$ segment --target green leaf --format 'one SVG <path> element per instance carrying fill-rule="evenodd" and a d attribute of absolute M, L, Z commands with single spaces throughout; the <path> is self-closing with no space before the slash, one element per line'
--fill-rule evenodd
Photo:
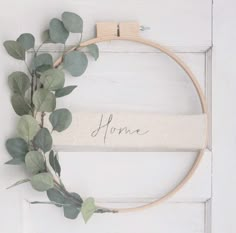
<path fill-rule="evenodd" d="M 81 211 L 83 218 L 85 222 L 86 224 L 87 222 L 91 217 L 93 215 L 97 208 L 95 205 L 94 200 L 93 198 L 88 198 L 83 202 L 82 206 Z"/>
<path fill-rule="evenodd" d="M 83 202 L 83 201 L 79 194 L 74 192 L 71 192 L 70 195 L 75 199 L 77 204 L 76 205 L 77 207 L 81 207 Z M 68 202 L 70 202 L 68 198 L 67 201 Z"/>
<path fill-rule="evenodd" d="M 52 138 L 50 133 L 48 129 L 46 128 L 41 128 L 38 132 L 34 138 L 33 143 L 34 141 L 34 145 L 41 149 L 44 153 L 45 153 L 51 150 L 52 144 Z"/>
<path fill-rule="evenodd" d="M 61 89 L 56 90 L 55 95 L 57 98 L 65 96 L 70 94 L 77 86 L 68 86 L 66 87 L 65 87 Z"/>
<path fill-rule="evenodd" d="M 44 53 L 42 54 L 40 54 L 33 58 L 32 63 L 32 65 L 33 69 L 39 72 L 44 72 L 44 71 L 52 68 L 53 64 L 53 59 L 51 55 L 52 54 Z"/>
<path fill-rule="evenodd" d="M 18 158 L 14 158 L 6 162 L 5 163 L 5 164 L 10 165 L 16 165 L 23 164 L 25 161 L 25 157 L 16 157 Z"/>
<path fill-rule="evenodd" d="M 83 22 L 82 18 L 78 15 L 74 13 L 70 12 L 64 12 L 62 15 L 62 20 L 65 27 L 69 32 L 76 33 L 82 33 L 83 29 Z"/>
<path fill-rule="evenodd" d="M 26 142 L 21 138 L 12 138 L 7 140 L 5 145 L 8 152 L 13 158 L 24 158 L 25 156 L 28 152 L 28 146 Z"/>
<path fill-rule="evenodd" d="M 53 182 L 53 178 L 51 174 L 46 172 L 44 173 L 40 173 L 36 175 L 33 176 L 31 180 L 31 184 L 34 189 L 38 191 L 42 191 L 40 192 L 46 191 L 52 188 L 53 188 L 54 184 Z"/>
<path fill-rule="evenodd" d="M 49 156 L 49 162 L 51 166 L 55 172 L 56 173 L 57 173 L 60 178 L 61 172 L 61 167 L 59 163 L 57 153 L 55 156 L 53 151 L 50 151 Z"/>
<path fill-rule="evenodd" d="M 55 18 L 50 21 L 49 30 L 49 34 L 52 41 L 56 43 L 60 43 L 65 44 L 66 41 L 69 35 L 69 33 L 64 26 L 64 24 L 58 19 Z"/>
<path fill-rule="evenodd" d="M 72 121 L 72 116 L 71 112 L 67 109 L 58 109 L 51 113 L 49 119 L 53 128 L 53 130 L 60 132 L 68 128 L 70 125 Z"/>
<path fill-rule="evenodd" d="M 9 75 L 8 79 L 8 83 L 10 88 L 13 93 L 22 95 L 23 96 L 28 88 L 30 87 L 30 81 L 28 77 L 25 73 L 20 71 L 16 71 Z"/>
<path fill-rule="evenodd" d="M 63 67 L 73 76 L 80 76 L 84 73 L 86 69 L 88 64 L 88 60 L 86 55 L 85 54 L 85 53 L 78 51 L 73 51 L 66 54 L 65 54 L 63 62 Z"/>
<path fill-rule="evenodd" d="M 33 35 L 29 33 L 26 33 L 22 34 L 18 37 L 17 42 L 19 42 L 22 47 L 26 50 L 28 50 L 32 48 L 34 48 L 35 43 L 35 39 Z"/>
<path fill-rule="evenodd" d="M 9 189 L 16 186 L 30 181 L 30 179 L 26 178 L 28 179 L 23 179 L 15 183 L 7 188 L 8 189 Z"/>
<path fill-rule="evenodd" d="M 5 41 L 4 44 L 5 49 L 7 50 L 8 54 L 16 59 L 21 60 L 25 60 L 25 50 L 21 45 L 19 42 L 10 40 L 9 41 Z"/>
<path fill-rule="evenodd" d="M 69 219 L 73 219 L 77 218 L 77 217 L 80 212 L 81 206 L 83 201 L 82 200 L 80 196 L 76 193 L 70 193 L 74 199 L 74 200 L 68 197 L 69 198 L 65 199 L 65 204 L 68 204 L 64 206 L 63 205 L 64 212 L 64 216 Z"/>
<path fill-rule="evenodd" d="M 51 40 L 49 32 L 49 29 L 45 30 L 42 34 L 42 39 L 43 43 L 55 43 Z"/>
<path fill-rule="evenodd" d="M 65 217 L 69 219 L 76 219 L 80 212 L 80 208 L 77 207 L 73 205 L 69 205 L 67 206 L 63 206 L 64 214 Z"/>
<path fill-rule="evenodd" d="M 13 108 L 17 115 L 21 116 L 29 114 L 29 113 L 31 110 L 29 103 L 28 105 L 25 99 L 22 95 L 18 94 L 16 94 L 11 97 L 11 103 Z"/>
<path fill-rule="evenodd" d="M 51 69 L 46 71 L 41 75 L 40 79 L 41 83 L 44 85 L 44 88 L 53 91 L 57 91 L 55 90 L 63 88 L 65 81 L 64 72 L 60 70 L 56 69 Z"/>
<path fill-rule="evenodd" d="M 97 60 L 99 57 L 99 50 L 97 45 L 96 44 L 92 44 L 87 46 L 88 50 L 88 52 L 92 55 L 95 60 Z"/>
<path fill-rule="evenodd" d="M 25 115 L 20 118 L 20 119 L 17 126 L 17 131 L 20 137 L 24 139 L 27 143 L 28 142 L 33 139 L 36 134 L 40 128 L 38 122 L 37 123 L 36 119 L 29 115 Z"/>
<path fill-rule="evenodd" d="M 50 201 L 54 202 L 55 203 L 58 207 L 62 207 L 62 205 L 57 205 L 58 204 L 64 204 L 65 200 L 65 198 L 61 192 L 54 188 L 52 189 L 47 190 L 47 195 Z"/>
<path fill-rule="evenodd" d="M 44 157 L 41 152 L 35 151 L 31 151 L 29 152 L 28 152 L 25 158 L 25 162 L 27 170 L 33 174 L 36 174 L 40 172 L 45 171 L 45 162 Z"/>
<path fill-rule="evenodd" d="M 42 112 L 51 112 L 55 109 L 56 105 L 56 99 L 54 94 L 49 91 L 45 89 L 41 88 L 36 91 L 33 96 L 33 102 L 37 111 Z"/>

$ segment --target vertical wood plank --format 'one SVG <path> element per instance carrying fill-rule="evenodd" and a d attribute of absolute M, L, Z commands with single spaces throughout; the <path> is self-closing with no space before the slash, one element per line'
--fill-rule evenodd
<path fill-rule="evenodd" d="M 223 233 L 221 232 L 233 233 L 236 231 L 236 226 L 235 215 L 236 203 L 235 199 L 236 195 L 236 174 L 235 163 L 236 159 L 235 155 L 236 151 L 236 109 L 235 105 L 236 93 L 235 89 L 236 87 L 236 71 L 235 66 L 236 48 L 235 44 L 236 38 L 236 30 L 234 30 L 236 23 L 236 17 L 235 13 L 236 3 L 234 0 L 214 0 L 214 15 L 213 20 L 214 24 L 213 29 L 213 41 L 214 45 L 213 50 L 213 189 L 212 212 L 212 233 Z"/>

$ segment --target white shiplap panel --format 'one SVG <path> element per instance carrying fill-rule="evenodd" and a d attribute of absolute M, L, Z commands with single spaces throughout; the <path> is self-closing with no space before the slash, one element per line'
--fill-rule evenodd
<path fill-rule="evenodd" d="M 82 77 L 76 78 L 72 78 L 68 75 L 66 81 L 68 85 L 78 85 L 78 88 L 68 97 L 58 99 L 58 106 L 71 108 L 73 112 L 89 109 L 95 110 L 98 109 L 120 111 L 118 110 L 135 111 L 152 111 L 162 113 L 177 113 L 184 114 L 200 113 L 200 103 L 192 84 L 188 77 L 181 68 L 176 65 L 173 61 L 163 54 L 158 53 L 142 53 L 138 55 L 134 53 L 101 53 L 99 60 L 95 63 L 92 59 L 86 72 Z M 199 82 L 204 91 L 205 88 L 205 58 L 204 53 L 196 53 L 192 54 L 184 53 L 178 55 L 191 67 Z"/>
<path fill-rule="evenodd" d="M 62 0 L 35 1 L 27 0 L 18 1 L 10 0 L 1 5 L 1 12 L 0 21 L 8 23 L 1 25 L 1 30 L 8 33 L 1 34 L 0 39 L 7 39 L 11 37 L 13 39 L 23 32 L 31 32 L 36 35 L 36 38 L 40 38 L 40 31 L 46 28 L 48 21 L 54 17 L 59 17 L 64 10 L 76 12 L 84 18 L 85 26 L 85 38 L 90 38 L 95 36 L 95 22 L 107 20 L 117 22 L 135 20 L 144 25 L 148 26 L 152 29 L 143 33 L 143 35 L 148 38 L 156 40 L 167 45 L 196 46 L 211 45 L 211 0 L 161 0 L 157 1 L 149 0 L 116 0 L 110 1 L 106 0 L 102 0 L 98 2 L 93 0 L 82 0 L 78 1 L 70 0 L 66 1 Z M 16 11 L 11 9 L 18 9 Z"/>
<path fill-rule="evenodd" d="M 60 152 L 60 159 L 63 169 L 62 177 L 69 190 L 78 192 L 83 196 L 93 196 L 100 200 L 109 200 L 126 201 L 151 199 L 160 197 L 174 187 L 185 175 L 194 161 L 196 153 L 182 152 L 93 152 Z M 193 177 L 181 191 L 175 195 L 173 200 L 180 201 L 199 200 L 204 201 L 210 198 L 211 194 L 211 152 L 206 152 L 200 165 Z"/>
<path fill-rule="evenodd" d="M 23 217 L 22 213 L 23 209 L 23 198 L 20 194 L 19 196 L 19 192 L 15 191 L 10 192 L 1 188 L 0 189 L 0 202 L 1 210 L 0 208 L 1 222 L 0 220 L 1 226 L 1 233 L 22 233 Z"/>
<path fill-rule="evenodd" d="M 45 229 L 56 229 L 55 232 L 60 233 L 68 232 L 73 233 L 81 232 L 85 233 L 96 232 L 110 232 L 123 233 L 127 232 L 144 233 L 154 233 L 158 232 L 167 233 L 174 233 L 178 232 L 185 233 L 204 233 L 205 225 L 204 217 L 205 205 L 202 203 L 166 203 L 157 208 L 153 208 L 145 211 L 133 213 L 121 214 L 106 214 L 102 215 L 98 214 L 94 215 L 87 225 L 85 225 L 80 215 L 78 220 L 72 220 L 64 219 L 62 211 L 56 207 L 41 205 L 36 205 L 28 207 L 28 215 L 24 215 L 27 220 L 26 224 L 27 233 L 35 233 L 35 228 L 37 233 L 45 233 Z M 46 212 L 51 217 L 44 218 Z"/>
<path fill-rule="evenodd" d="M 213 78 L 212 83 L 212 92 L 213 100 L 212 104 L 213 122 L 213 135 L 212 146 L 214 155 L 213 160 L 213 187 L 212 210 L 212 232 L 217 233 L 223 232 L 232 233 L 236 232 L 236 226 L 235 215 L 236 203 L 235 199 L 236 193 L 236 168 L 235 170 L 236 159 L 235 155 L 236 149 L 236 109 L 235 105 L 236 93 L 236 79 L 234 78 L 236 75 L 235 63 L 236 49 L 234 42 L 236 38 L 236 31 L 231 29 L 235 27 L 236 19 L 235 10 L 236 6 L 236 2 L 233 0 L 224 1 L 220 0 L 214 0 L 214 16 L 213 25 L 214 45 L 212 57 Z"/>

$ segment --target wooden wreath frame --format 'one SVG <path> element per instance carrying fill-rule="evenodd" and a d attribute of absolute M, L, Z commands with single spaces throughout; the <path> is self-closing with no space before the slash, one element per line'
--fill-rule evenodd
<path fill-rule="evenodd" d="M 150 46 L 159 50 L 168 56 L 178 64 L 186 73 L 192 82 L 194 86 L 200 100 L 202 113 L 207 115 L 207 125 L 209 116 L 207 110 L 207 106 L 205 97 L 203 92 L 195 76 L 187 65 L 175 54 L 171 51 L 165 47 L 159 44 L 146 39 L 142 38 L 135 33 L 131 30 L 130 34 L 129 28 L 125 31 L 124 35 L 118 33 L 115 36 L 114 32 L 109 34 L 109 29 L 111 32 L 111 28 L 108 27 L 107 26 L 111 26 L 114 30 L 114 23 L 107 23 L 105 30 L 101 31 L 103 33 L 97 33 L 98 37 L 91 39 L 80 44 L 81 48 L 82 47 L 102 42 L 117 40 L 130 41 L 140 43 L 145 45 Z M 116 208 L 98 207 L 108 209 L 116 213 L 121 213 L 137 211 L 143 210 L 157 205 L 161 203 L 167 199 L 171 197 L 183 187 L 191 178 L 198 167 L 206 149 L 208 140 L 208 129 L 205 142 L 205 145 L 203 149 L 199 150 L 198 154 L 192 166 L 185 177 L 172 189 L 167 193 L 158 199 L 154 201 L 147 204 L 135 207 L 125 208 Z M 61 63 L 64 57 L 60 57 L 54 64 L 54 67 L 58 67 Z M 67 52 L 79 49 L 76 47 L 74 47 Z M 98 30 L 98 24 L 97 27 Z"/>

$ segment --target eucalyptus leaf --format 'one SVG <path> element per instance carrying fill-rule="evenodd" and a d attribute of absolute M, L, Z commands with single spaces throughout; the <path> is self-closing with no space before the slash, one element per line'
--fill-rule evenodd
<path fill-rule="evenodd" d="M 57 154 L 55 154 L 55 156 L 53 151 L 50 151 L 49 156 L 49 162 L 51 166 L 55 172 L 56 173 L 57 173 L 60 178 L 61 172 L 61 166 L 60 166 Z"/>
<path fill-rule="evenodd" d="M 55 109 L 56 105 L 56 99 L 54 94 L 49 91 L 45 89 L 41 88 L 36 91 L 33 96 L 33 102 L 37 111 L 40 112 L 51 112 Z"/>
<path fill-rule="evenodd" d="M 28 77 L 25 73 L 20 71 L 16 71 L 16 72 L 11 73 L 8 78 L 8 83 L 10 88 L 13 93 L 17 94 L 24 95 L 27 90 L 30 86 L 30 81 Z"/>
<path fill-rule="evenodd" d="M 68 86 L 66 87 L 65 87 L 61 89 L 56 90 L 55 95 L 57 98 L 65 96 L 70 94 L 77 86 Z"/>
<path fill-rule="evenodd" d="M 46 167 L 45 166 L 45 162 L 44 157 L 41 152 L 35 151 L 31 151 L 29 152 L 28 152 L 25 158 L 25 162 L 27 170 L 33 174 L 36 174 L 40 172 L 45 171 Z"/>
<path fill-rule="evenodd" d="M 18 135 L 22 138 L 27 142 L 28 142 L 33 139 L 36 134 L 40 128 L 38 122 L 37 123 L 36 119 L 29 115 L 25 115 L 21 117 L 18 123 L 17 128 Z"/>
<path fill-rule="evenodd" d="M 67 109 L 58 109 L 56 110 L 50 114 L 49 119 L 49 120 L 51 123 L 53 130 L 60 132 L 68 128 L 70 125 L 72 121 L 72 116 L 71 112 Z"/>
<path fill-rule="evenodd" d="M 39 72 L 43 72 L 48 69 L 51 69 L 53 65 L 53 59 L 51 55 L 52 54 L 44 53 L 42 54 L 40 54 L 33 58 L 32 63 L 32 65 L 33 69 Z"/>
<path fill-rule="evenodd" d="M 25 157 L 16 157 L 18 158 L 14 158 L 6 162 L 5 163 L 5 164 L 10 165 L 19 165 L 24 163 L 25 161 Z"/>
<path fill-rule="evenodd" d="M 64 72 L 61 70 L 55 69 L 51 69 L 44 72 L 43 73 L 40 78 L 41 83 L 44 85 L 44 88 L 53 91 L 57 91 L 55 90 L 59 89 L 63 88 L 65 81 Z"/>
<path fill-rule="evenodd" d="M 99 57 L 99 50 L 97 45 L 96 44 L 92 44 L 87 46 L 88 50 L 88 52 L 92 55 L 95 60 L 97 60 Z"/>
<path fill-rule="evenodd" d="M 23 96 L 18 94 L 16 94 L 11 97 L 11 103 L 13 108 L 17 115 L 21 116 L 29 114 L 31 110 L 30 105 L 28 104 Z"/>
<path fill-rule="evenodd" d="M 63 206 L 64 212 L 64 216 L 69 219 L 73 219 L 77 218 L 78 214 L 80 213 L 82 202 L 83 202 L 80 196 L 76 193 L 70 193 L 70 194 L 72 197 L 73 198 L 69 197 L 65 199 L 65 204 L 68 204 Z"/>
<path fill-rule="evenodd" d="M 55 43 L 51 40 L 49 32 L 49 29 L 45 30 L 42 34 L 42 39 L 43 43 Z"/>
<path fill-rule="evenodd" d="M 36 175 L 33 176 L 31 180 L 31 184 L 34 189 L 38 191 L 42 191 L 40 192 L 46 191 L 52 188 L 53 188 L 54 184 L 53 181 L 53 177 L 50 173 L 44 172 L 46 173 L 40 173 Z"/>
<path fill-rule="evenodd" d="M 67 206 L 63 206 L 64 214 L 65 217 L 69 219 L 76 219 L 80 212 L 80 208 L 77 207 L 73 205 L 69 205 Z"/>
<path fill-rule="evenodd" d="M 58 203 L 56 204 L 58 207 L 62 207 L 62 203 L 63 205 L 65 202 L 65 198 L 63 194 L 59 191 L 56 189 L 55 188 L 47 190 L 47 195 L 50 201 L 55 202 L 53 203 Z M 61 204 L 61 205 L 57 205 L 57 204 Z"/>
<path fill-rule="evenodd" d="M 37 146 L 39 148 L 45 153 L 51 150 L 52 144 L 52 138 L 50 133 L 48 129 L 46 128 L 41 128 L 38 132 L 34 138 L 33 142 L 35 146 Z"/>
<path fill-rule="evenodd" d="M 7 140 L 5 145 L 8 152 L 13 158 L 24 158 L 25 156 L 28 152 L 28 146 L 26 142 L 21 138 L 12 138 Z"/>
<path fill-rule="evenodd" d="M 23 179 L 18 181 L 12 185 L 7 188 L 8 189 L 12 188 L 16 186 L 30 181 L 30 179 L 26 178 L 27 179 Z"/>
<path fill-rule="evenodd" d="M 4 46 L 10 56 L 14 57 L 16 59 L 21 60 L 25 60 L 25 50 L 21 45 L 20 43 L 16 41 L 9 40 L 4 42 Z"/>
<path fill-rule="evenodd" d="M 78 51 L 73 51 L 66 54 L 65 54 L 63 62 L 63 67 L 73 76 L 80 76 L 84 73 L 86 69 L 88 64 L 88 60 L 86 55 L 85 54 L 85 53 Z"/>
<path fill-rule="evenodd" d="M 65 27 L 69 32 L 76 33 L 82 33 L 83 29 L 83 22 L 82 18 L 78 15 L 74 13 L 70 12 L 64 12 L 62 15 L 62 20 Z"/>
<path fill-rule="evenodd" d="M 83 202 L 83 201 L 79 194 L 74 192 L 71 192 L 70 195 L 74 198 L 72 199 L 76 200 L 76 205 L 77 207 L 81 207 Z M 71 202 L 69 200 L 71 199 L 67 199 L 67 202 Z"/>
<path fill-rule="evenodd" d="M 49 30 L 49 34 L 52 41 L 56 43 L 60 43 L 65 44 L 66 41 L 69 35 L 69 33 L 62 22 L 58 19 L 55 18 L 50 21 Z"/>
<path fill-rule="evenodd" d="M 17 39 L 17 42 L 21 43 L 19 44 L 26 50 L 30 50 L 28 49 L 34 48 L 35 43 L 35 39 L 33 35 L 29 33 L 23 33 L 25 34 L 21 34 Z"/>
<path fill-rule="evenodd" d="M 93 215 L 97 208 L 95 205 L 94 200 L 93 198 L 88 198 L 83 202 L 82 206 L 81 211 L 83 218 L 85 222 L 86 224 L 87 222 L 91 217 Z"/>

